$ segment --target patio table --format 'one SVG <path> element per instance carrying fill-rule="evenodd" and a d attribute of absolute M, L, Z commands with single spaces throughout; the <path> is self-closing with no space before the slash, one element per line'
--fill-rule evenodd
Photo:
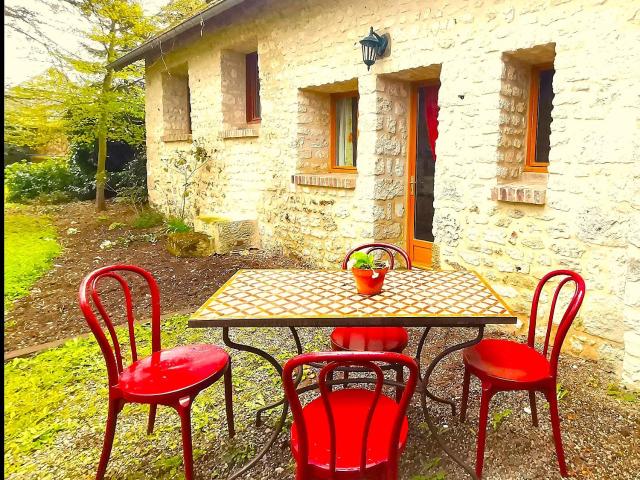
<path fill-rule="evenodd" d="M 289 327 L 299 355 L 304 352 L 296 329 L 300 327 L 387 326 L 420 327 L 424 330 L 417 346 L 416 357 L 419 367 L 423 347 L 431 329 L 469 327 L 478 330 L 475 338 L 448 347 L 433 358 L 420 378 L 421 405 L 431 434 L 446 453 L 467 471 L 472 478 L 476 478 L 474 469 L 468 465 L 449 448 L 439 434 L 427 406 L 426 398 L 449 404 L 455 415 L 455 402 L 435 396 L 427 388 L 431 374 L 440 361 L 451 353 L 480 342 L 486 324 L 515 324 L 516 317 L 505 303 L 480 275 L 471 271 L 409 270 L 394 270 L 387 273 L 381 294 L 370 297 L 358 295 L 351 272 L 343 270 L 244 269 L 238 271 L 203 305 L 190 317 L 189 327 L 222 327 L 223 340 L 226 345 L 237 350 L 251 352 L 267 360 L 281 377 L 283 367 L 274 357 L 254 345 L 241 344 L 232 340 L 229 333 L 230 327 Z M 284 398 L 275 404 L 261 409 L 257 412 L 257 424 L 261 422 L 260 415 L 267 409 L 283 404 L 282 415 L 268 442 L 253 459 L 229 478 L 235 478 L 246 472 L 269 450 L 281 432 L 288 412 L 288 406 Z"/>

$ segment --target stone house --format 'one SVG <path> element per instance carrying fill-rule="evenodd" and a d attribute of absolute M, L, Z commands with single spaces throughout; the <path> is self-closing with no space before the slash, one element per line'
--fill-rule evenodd
<path fill-rule="evenodd" d="M 525 322 L 536 281 L 551 268 L 570 268 L 582 273 L 588 285 L 587 296 L 566 347 L 575 354 L 608 360 L 626 383 L 640 384 L 640 7 L 630 0 L 455 0 L 354 2 L 346 0 L 213 0 L 201 13 L 147 42 L 112 64 L 116 69 L 143 58 L 146 63 L 146 111 L 149 192 L 151 204 L 167 213 L 177 213 L 183 200 L 182 178 L 169 164 L 178 157 L 190 162 L 207 161 L 191 180 L 185 202 L 189 219 L 197 229 L 207 229 L 207 219 L 221 217 L 255 224 L 261 247 L 305 257 L 324 267 L 336 266 L 347 248 L 370 239 L 404 245 L 418 265 L 473 269 L 485 276 Z M 360 41 L 371 27 L 390 41 L 384 54 L 369 70 L 363 63 Z"/>

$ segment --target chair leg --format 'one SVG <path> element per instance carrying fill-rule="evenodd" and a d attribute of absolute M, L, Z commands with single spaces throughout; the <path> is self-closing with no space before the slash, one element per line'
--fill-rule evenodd
<path fill-rule="evenodd" d="M 179 400 L 178 404 L 176 407 L 181 420 L 181 426 L 183 449 L 185 480 L 193 480 L 193 458 L 192 445 L 191 426 L 190 411 L 192 400 L 190 397 L 186 397 Z"/>
<path fill-rule="evenodd" d="M 103 447 L 96 475 L 96 480 L 102 480 L 104 477 L 112 448 L 115 434 L 117 418 L 118 413 L 121 411 L 123 404 L 121 400 L 110 400 L 109 403 L 107 421 Z"/>
<path fill-rule="evenodd" d="M 394 369 L 396 370 L 396 382 L 397 382 L 403 385 L 404 383 L 403 368 L 402 366 L 398 366 Z M 395 399 L 397 403 L 399 403 L 401 399 L 404 389 L 403 387 L 397 386 L 396 389 Z"/>
<path fill-rule="evenodd" d="M 147 434 L 149 435 L 153 433 L 156 416 L 157 406 L 157 404 L 151 404 L 150 407 L 147 429 Z"/>
<path fill-rule="evenodd" d="M 535 391 L 531 390 L 533 391 L 529 391 L 529 397 L 531 412 L 532 418 L 532 422 L 534 427 L 538 427 L 538 423 L 537 408 L 536 402 Z"/>
<path fill-rule="evenodd" d="M 477 443 L 476 464 L 476 474 L 479 479 L 482 477 L 486 436 L 487 420 L 488 422 L 489 404 L 494 392 L 492 391 L 490 386 L 483 384 L 482 390 L 479 419 L 479 427 Z"/>
<path fill-rule="evenodd" d="M 561 475 L 563 477 L 567 477 L 568 475 L 565 459 L 560 429 L 560 422 L 558 410 L 558 404 L 555 389 L 554 387 L 545 392 L 545 395 L 549 403 L 553 437 Z"/>
<path fill-rule="evenodd" d="M 469 390 L 470 378 L 470 374 L 469 370 L 465 367 L 464 377 L 463 384 L 463 389 L 461 402 L 460 417 L 460 422 L 466 422 L 466 416 L 468 401 Z"/>
<path fill-rule="evenodd" d="M 234 437 L 235 433 L 234 421 L 233 402 L 232 374 L 231 362 L 230 360 L 228 367 L 224 375 L 225 403 L 226 415 L 228 430 L 229 437 Z"/>

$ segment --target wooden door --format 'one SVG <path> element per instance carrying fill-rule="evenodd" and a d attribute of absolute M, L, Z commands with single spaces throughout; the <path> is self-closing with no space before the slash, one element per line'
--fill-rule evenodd
<path fill-rule="evenodd" d="M 412 87 L 408 153 L 408 166 L 407 249 L 412 262 L 418 266 L 430 266 L 432 262 L 434 200 L 434 185 L 436 156 L 435 147 L 435 141 L 438 135 L 438 99 L 439 82 L 418 83 Z"/>

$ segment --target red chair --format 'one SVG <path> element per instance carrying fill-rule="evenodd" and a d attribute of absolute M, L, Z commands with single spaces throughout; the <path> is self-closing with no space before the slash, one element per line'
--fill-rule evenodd
<path fill-rule="evenodd" d="M 297 465 L 296 480 L 338 480 L 367 479 L 394 480 L 398 479 L 398 464 L 400 455 L 406 445 L 408 430 L 406 411 L 416 386 L 418 370 L 415 360 L 402 354 L 391 352 L 326 352 L 300 355 L 288 361 L 283 369 L 283 383 L 286 396 L 292 411 L 294 422 L 291 428 L 291 449 Z M 375 373 L 375 381 L 369 376 L 368 381 L 375 384 L 375 390 L 360 388 L 347 388 L 330 392 L 327 380 L 337 367 L 358 367 L 360 372 Z M 306 365 L 318 366 L 322 367 L 318 375 L 319 396 L 303 407 L 292 375 L 295 370 Z M 400 365 L 408 369 L 408 379 L 399 403 L 382 394 L 384 375 L 378 363 Z M 351 382 L 356 383 L 361 379 L 352 378 Z"/>
<path fill-rule="evenodd" d="M 138 266 L 117 265 L 101 268 L 88 275 L 81 283 L 79 294 L 80 307 L 97 341 L 106 360 L 109 389 L 109 405 L 106 430 L 102 452 L 96 476 L 100 480 L 104 478 L 114 438 L 117 418 L 125 403 L 141 403 L 151 405 L 147 433 L 152 433 L 158 404 L 176 408 L 181 420 L 185 475 L 187 480 L 193 479 L 193 465 L 190 414 L 191 405 L 198 393 L 224 375 L 225 401 L 229 435 L 234 436 L 230 356 L 222 349 L 214 345 L 197 344 L 177 347 L 169 350 L 161 350 L 160 327 L 160 299 L 158 286 L 151 274 Z M 150 291 L 151 309 L 151 355 L 138 360 L 137 348 L 134 331 L 134 315 L 131 288 L 122 273 L 135 273 L 145 280 Z M 120 344 L 113 323 L 102 302 L 97 285 L 105 278 L 116 280 L 124 295 L 132 362 L 130 366 L 124 368 Z M 102 318 L 109 334 L 108 338 L 95 312 L 94 307 Z"/>
<path fill-rule="evenodd" d="M 538 425 L 535 391 L 541 391 L 549 402 L 553 436 L 561 474 L 564 477 L 568 476 L 561 439 L 556 390 L 558 359 L 564 339 L 582 303 L 585 293 L 585 283 L 581 276 L 569 270 L 557 270 L 549 273 L 542 278 L 535 291 L 531 312 L 527 345 L 506 340 L 486 339 L 463 351 L 463 360 L 465 367 L 461 413 L 461 420 L 465 421 L 469 388 L 470 374 L 479 378 L 482 384 L 479 429 L 477 445 L 476 474 L 481 477 L 483 466 L 487 420 L 490 400 L 495 393 L 501 391 L 526 390 L 529 394 L 533 425 Z M 546 283 L 556 277 L 561 277 L 552 299 L 543 350 L 541 354 L 535 350 L 535 332 L 539 301 L 541 292 Z M 575 290 L 556 332 L 553 345 L 549 349 L 549 343 L 557 301 L 562 288 L 570 281 L 574 283 Z"/>
<path fill-rule="evenodd" d="M 333 330 L 330 337 L 333 350 L 364 351 L 388 351 L 402 353 L 406 347 L 409 339 L 407 330 L 402 327 L 338 327 Z M 346 271 L 348 262 L 354 252 L 366 249 L 367 253 L 378 250 L 385 252 L 390 258 L 389 268 L 393 269 L 395 263 L 393 252 L 397 252 L 404 260 L 409 271 L 413 266 L 406 252 L 395 245 L 382 243 L 370 243 L 361 245 L 349 251 L 343 260 L 341 268 Z"/>

